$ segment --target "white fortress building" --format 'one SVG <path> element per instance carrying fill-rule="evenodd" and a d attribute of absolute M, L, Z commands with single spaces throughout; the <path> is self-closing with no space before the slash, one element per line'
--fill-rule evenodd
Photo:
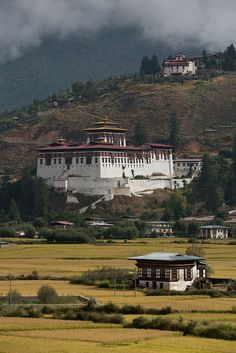
<path fill-rule="evenodd" d="M 173 169 L 172 146 L 163 144 L 150 144 L 143 146 L 135 146 L 127 145 L 126 140 L 126 129 L 118 127 L 114 122 L 104 119 L 104 121 L 97 122 L 94 126 L 85 130 L 87 133 L 87 143 L 79 145 L 65 144 L 64 140 L 60 139 L 58 143 L 51 144 L 37 149 L 37 176 L 46 180 L 48 184 L 53 186 L 58 189 L 87 195 L 128 195 L 160 188 L 173 188 Z"/>
<path fill-rule="evenodd" d="M 166 77 L 173 76 L 194 75 L 196 74 L 197 68 L 196 62 L 194 58 L 188 58 L 186 54 L 179 52 L 178 54 L 177 52 L 175 59 L 169 59 L 165 60 L 164 69 L 164 76 Z"/>

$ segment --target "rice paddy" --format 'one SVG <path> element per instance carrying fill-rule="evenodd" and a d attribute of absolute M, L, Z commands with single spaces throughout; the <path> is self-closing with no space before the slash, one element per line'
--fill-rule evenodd
<path fill-rule="evenodd" d="M 184 337 L 182 333 L 152 330 L 123 329 L 121 326 L 112 324 L 96 324 L 91 322 L 69 321 L 47 319 L 11 318 L 0 318 L 0 353 L 114 353 L 236 353 L 235 342 L 200 338 L 188 336 Z M 184 253 L 189 244 L 176 243 L 176 239 L 141 239 L 127 243 L 119 242 L 114 244 L 94 245 L 89 244 L 72 245 L 23 244 L 11 249 L 0 249 L 0 275 L 28 275 L 33 271 L 37 271 L 40 276 L 51 276 L 55 277 L 66 276 L 74 277 L 87 270 L 105 266 L 122 267 L 134 269 L 136 264 L 126 258 L 157 251 L 180 252 Z M 147 308 L 161 308 L 165 306 L 169 306 L 182 312 L 168 315 L 169 318 L 176 320 L 182 319 L 220 323 L 226 323 L 236 327 L 236 314 L 203 312 L 189 313 L 190 310 L 207 311 L 207 310 L 222 311 L 231 310 L 236 304 L 236 298 L 223 297 L 219 298 L 212 298 L 205 296 L 146 296 L 140 291 L 122 290 L 102 289 L 92 286 L 70 284 L 68 280 L 12 280 L 12 288 L 27 296 L 35 295 L 42 284 L 51 284 L 60 295 L 83 295 L 96 298 L 100 302 L 104 304 L 111 301 L 120 305 L 126 304 L 141 305 Z M 213 268 L 215 277 L 236 278 L 236 245 L 228 245 L 229 241 L 216 241 L 202 245 L 206 254 L 206 260 Z M 0 281 L 0 295 L 5 295 L 9 290 L 9 281 Z M 130 315 L 125 317 L 126 321 L 130 321 L 135 317 Z"/>

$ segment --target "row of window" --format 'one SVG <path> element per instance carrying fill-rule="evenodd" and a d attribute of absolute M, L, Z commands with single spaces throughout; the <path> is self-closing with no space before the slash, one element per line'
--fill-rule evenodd
<path fill-rule="evenodd" d="M 180 166 L 183 167 L 198 166 L 199 166 L 199 163 L 176 163 L 179 168 Z"/>
<path fill-rule="evenodd" d="M 102 158 L 102 163 L 108 163 L 115 164 L 119 163 L 136 164 L 144 164 L 145 161 L 148 165 L 149 164 L 151 163 L 151 159 L 132 159 L 128 160 L 121 158 L 122 159 L 116 158 Z M 76 157 L 75 159 L 75 163 L 78 164 L 92 164 L 92 157 Z M 48 165 L 54 165 L 58 164 L 61 165 L 62 163 L 62 158 L 56 158 L 50 159 L 52 158 L 46 158 L 45 160 L 45 164 Z M 65 164 L 72 164 L 72 158 L 66 158 L 65 160 Z M 45 159 L 41 158 L 40 157 L 39 164 L 43 166 L 44 160 Z M 94 163 L 97 164 L 98 162 L 98 158 L 94 156 Z"/>
<path fill-rule="evenodd" d="M 179 278 L 179 269 L 174 269 L 176 268 L 170 269 L 156 268 L 139 268 L 138 271 L 138 277 L 141 278 L 153 278 L 164 281 L 167 280 L 177 281 Z M 185 269 L 184 270 L 184 279 L 187 280 L 192 280 L 193 277 L 192 268 L 187 268 Z"/>

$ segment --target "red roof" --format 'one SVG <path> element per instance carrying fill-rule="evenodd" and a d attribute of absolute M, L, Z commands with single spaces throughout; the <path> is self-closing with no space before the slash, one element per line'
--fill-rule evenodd
<path fill-rule="evenodd" d="M 178 61 L 172 60 L 174 61 L 169 61 L 165 63 L 165 66 L 189 66 L 189 61 L 183 60 L 185 61 L 179 60 Z"/>
<path fill-rule="evenodd" d="M 131 151 L 145 151 L 149 150 L 153 148 L 158 149 L 170 149 L 174 146 L 162 144 L 153 144 L 142 146 L 120 146 L 107 143 L 98 143 L 100 144 L 80 145 L 52 145 L 40 147 L 36 150 L 40 152 L 49 151 L 56 151 L 60 152 L 67 151 L 73 151 L 100 150 L 106 150 Z"/>
<path fill-rule="evenodd" d="M 73 226 L 74 224 L 74 223 L 67 221 L 54 221 L 50 223 L 53 224 L 66 225 Z"/>

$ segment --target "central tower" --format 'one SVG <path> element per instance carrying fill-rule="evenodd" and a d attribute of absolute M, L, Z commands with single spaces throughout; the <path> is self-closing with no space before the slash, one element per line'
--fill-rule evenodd
<path fill-rule="evenodd" d="M 121 146 L 125 147 L 126 145 L 126 129 L 118 127 L 115 123 L 111 121 L 107 118 L 106 118 L 102 121 L 100 121 L 94 124 L 94 127 L 88 128 L 83 131 L 86 131 L 88 135 L 87 139 L 87 143 L 88 145 L 98 143 L 105 143 L 112 144 L 117 146 Z"/>

